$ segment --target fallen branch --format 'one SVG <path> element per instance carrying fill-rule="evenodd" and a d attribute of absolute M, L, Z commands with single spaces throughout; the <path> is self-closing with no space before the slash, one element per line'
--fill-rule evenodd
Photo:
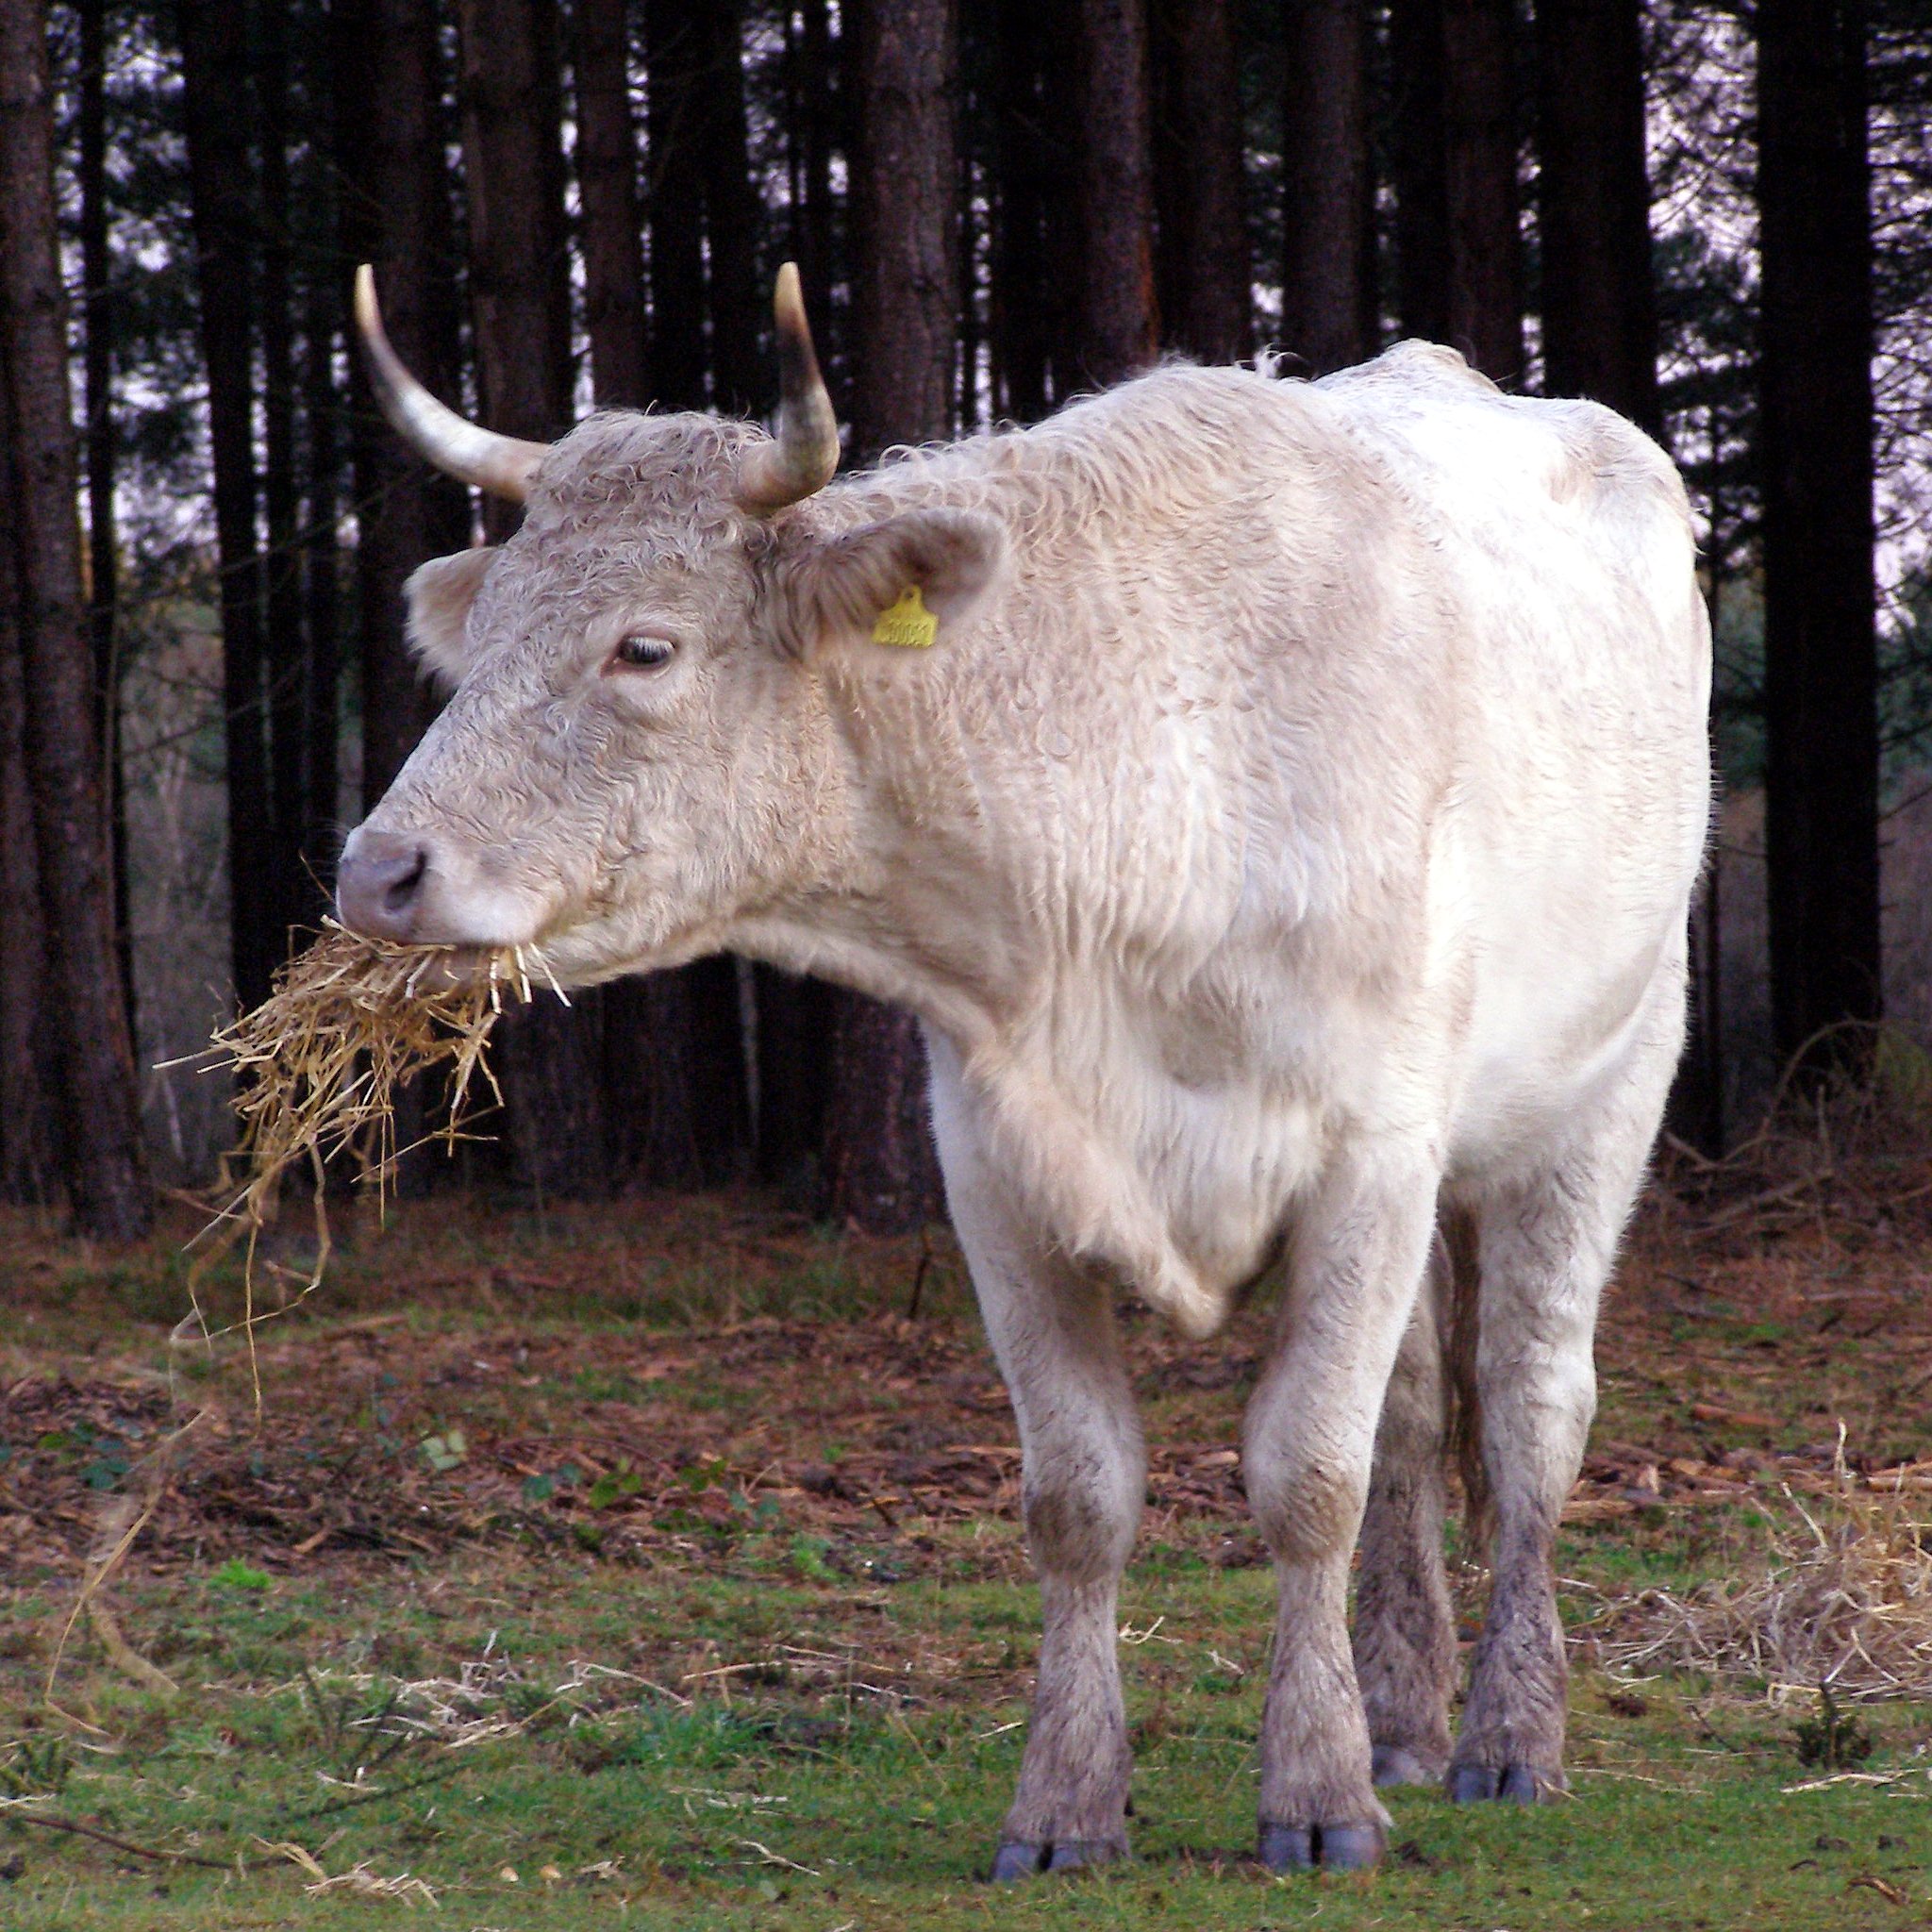
<path fill-rule="evenodd" d="M 188 1864 L 225 1872 L 235 1869 L 228 1861 L 211 1858 L 195 1854 L 143 1846 L 82 1822 L 55 1815 L 42 1815 L 15 1811 L 10 1814 L 9 1823 L 30 1825 L 85 1838 L 120 1851 L 154 1861 Z"/>

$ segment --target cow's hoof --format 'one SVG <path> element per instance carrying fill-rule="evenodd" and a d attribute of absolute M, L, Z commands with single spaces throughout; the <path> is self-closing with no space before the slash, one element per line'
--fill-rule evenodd
<path fill-rule="evenodd" d="M 1329 1870 L 1366 1870 L 1377 1864 L 1383 1855 L 1385 1836 L 1380 1824 L 1318 1824 L 1310 1826 L 1262 1824 L 1257 1849 L 1259 1861 L 1270 1873 L 1280 1874 L 1319 1868 Z"/>
<path fill-rule="evenodd" d="M 1452 1765 L 1445 1781 L 1446 1793 L 1451 1802 L 1460 1804 L 1489 1801 L 1532 1806 L 1551 1800 L 1568 1789 L 1567 1780 L 1560 1771 L 1549 1771 L 1520 1763 L 1496 1766 L 1467 1764 Z"/>
<path fill-rule="evenodd" d="M 1440 1758 L 1432 1765 L 1407 1747 L 1391 1744 L 1378 1744 L 1374 1747 L 1372 1757 L 1372 1779 L 1376 1788 L 1410 1785 L 1433 1785 L 1439 1782 L 1442 1774 Z"/>
<path fill-rule="evenodd" d="M 1119 1840 L 1071 1840 L 1044 1842 L 1008 1840 L 999 1846 L 990 1876 L 992 1883 L 1008 1883 L 1044 1873 L 1058 1873 L 1120 1861 L 1129 1856 L 1124 1839 Z"/>

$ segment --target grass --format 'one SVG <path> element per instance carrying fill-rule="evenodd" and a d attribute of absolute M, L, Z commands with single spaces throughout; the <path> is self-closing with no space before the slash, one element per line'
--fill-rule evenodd
<path fill-rule="evenodd" d="M 1814 1704 L 1680 1669 L 1637 1679 L 1605 1669 L 1590 1620 L 1645 1588 L 1685 1593 L 1760 1569 L 1785 1502 L 1830 1484 L 1840 1421 L 1855 1467 L 1923 1454 L 1932 1318 L 1921 1291 L 1932 1228 L 1809 1220 L 1770 1232 L 1687 1192 L 1646 1216 L 1603 1332 L 1604 1409 L 1559 1561 L 1574 1644 L 1572 1799 L 1533 1814 L 1450 1807 L 1433 1792 L 1395 1792 L 1391 1857 L 1374 1876 L 1271 1880 L 1249 1864 L 1271 1584 L 1224 1456 L 1267 1327 L 1261 1308 L 1201 1349 L 1132 1321 L 1132 1357 L 1154 1450 L 1153 1504 L 1123 1599 L 1124 1665 L 1137 1748 L 1133 1867 L 993 1892 L 980 1882 L 1016 1773 L 1039 1629 L 1017 1520 L 1011 1427 L 949 1245 L 934 1241 L 916 1323 L 904 1317 L 923 1247 L 827 1236 L 748 1198 L 550 1212 L 540 1224 L 474 1203 L 405 1204 L 391 1234 L 350 1226 L 326 1289 L 260 1337 L 261 1415 L 241 1356 L 171 1346 L 183 1284 L 168 1241 L 108 1266 L 28 1216 L 0 1224 L 14 1324 L 0 1347 L 0 1925 L 9 1932 L 153 1932 L 440 1924 L 467 1929 L 1141 1927 L 1408 1927 L 1448 1930 L 1884 1927 L 1932 1924 L 1932 1703 L 1859 1705 L 1851 1778 L 1800 1761 Z M 143 1451 L 187 1407 L 209 1419 L 110 1593 L 126 1640 L 180 1687 L 171 1698 L 116 1673 L 82 1632 L 44 1696 L 99 1509 L 137 1485 Z M 59 1833 L 28 1818 L 73 1820 L 121 1842 Z"/>
<path fill-rule="evenodd" d="M 1005 1582 L 912 1583 L 890 1591 L 745 1576 L 623 1577 L 560 1565 L 428 1564 L 349 1601 L 325 1583 L 240 1589 L 210 1573 L 127 1593 L 129 1628 L 170 1633 L 162 1654 L 185 1689 L 174 1703 L 96 1677 L 73 1700 L 97 1731 L 23 1727 L 6 1776 L 48 1790 L 47 1811 L 82 1818 L 134 1844 L 243 1863 L 237 1873 L 175 1865 L 3 1824 L 0 1846 L 19 1869 L 0 1901 L 9 1928 L 332 1927 L 387 1920 L 409 1901 L 339 1888 L 311 1895 L 312 1873 L 422 1881 L 458 1924 L 564 1932 L 582 1926 L 1267 1926 L 1835 1927 L 1924 1923 L 1932 1855 L 1924 1710 L 1887 1708 L 1863 1773 L 1898 1781 L 1806 1790 L 1789 1722 L 1693 1683 L 1624 1684 L 1584 1671 L 1574 1692 L 1574 1799 L 1536 1814 L 1452 1808 L 1432 1792 L 1395 1793 L 1394 1855 L 1374 1878 L 1271 1880 L 1239 1861 L 1252 1836 L 1257 1725 L 1268 1611 L 1266 1572 L 1179 1574 L 1155 1557 L 1131 1574 L 1123 1610 L 1129 1707 L 1138 1745 L 1134 1868 L 995 1894 L 978 1883 L 1015 1774 L 1035 1632 L 1032 1591 Z M 32 1671 L 6 1664 L 13 1721 L 31 1719 Z M 0 1644 L 40 1626 L 48 1604 L 28 1599 L 1 1629 Z"/>

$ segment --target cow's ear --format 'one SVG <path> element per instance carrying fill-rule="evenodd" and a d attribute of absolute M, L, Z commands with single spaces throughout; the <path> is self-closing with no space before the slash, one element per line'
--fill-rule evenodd
<path fill-rule="evenodd" d="M 925 508 L 909 511 L 832 537 L 816 539 L 780 563 L 773 612 L 778 642 L 792 654 L 808 658 L 835 649 L 916 649 L 945 642 L 966 625 L 996 587 L 1007 562 L 1008 543 L 1001 523 L 984 511 Z"/>
<path fill-rule="evenodd" d="M 498 553 L 493 546 L 480 546 L 423 563 L 407 580 L 405 591 L 408 606 L 407 639 L 424 672 L 454 687 L 467 671 L 471 657 L 466 629 L 468 616 L 483 579 Z"/>

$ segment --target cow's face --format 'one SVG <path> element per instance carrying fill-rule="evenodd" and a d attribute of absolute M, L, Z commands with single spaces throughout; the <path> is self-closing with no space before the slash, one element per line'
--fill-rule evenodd
<path fill-rule="evenodd" d="M 703 416 L 597 416 L 547 451 L 520 444 L 525 523 L 501 548 L 473 550 L 423 566 L 409 583 L 409 638 L 425 665 L 454 690 L 448 704 L 384 798 L 343 848 L 338 908 L 350 928 L 398 941 L 536 949 L 536 963 L 568 985 L 715 950 L 740 917 L 835 887 L 853 835 L 850 737 L 837 728 L 838 697 L 866 656 L 912 658 L 874 638 L 882 614 L 916 587 L 941 645 L 996 576 L 1004 550 L 998 524 L 977 512 L 922 508 L 855 525 L 808 501 L 774 504 L 769 474 L 785 450 L 757 429 Z"/>

